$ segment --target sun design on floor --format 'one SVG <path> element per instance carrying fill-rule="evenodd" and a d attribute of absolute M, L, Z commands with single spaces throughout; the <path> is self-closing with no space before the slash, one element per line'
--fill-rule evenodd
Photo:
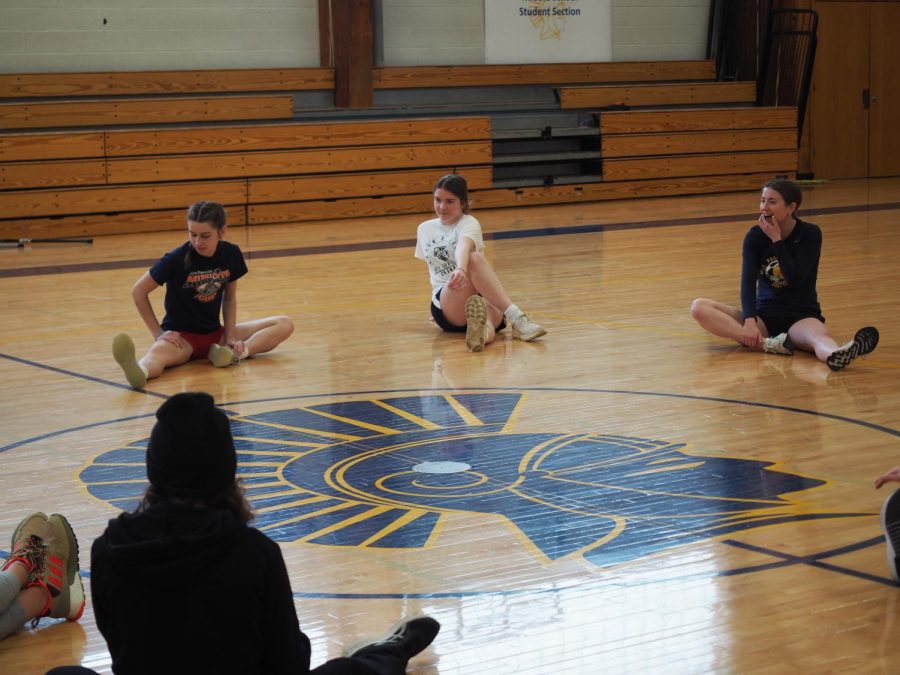
<path fill-rule="evenodd" d="M 798 493 L 824 485 L 823 481 L 772 469 L 773 462 L 688 454 L 683 443 L 597 433 L 515 433 L 516 413 L 530 392 L 441 393 L 363 397 L 231 418 L 241 477 L 257 517 L 253 524 L 276 541 L 332 546 L 397 549 L 429 547 L 440 535 L 441 520 L 452 514 L 488 515 L 501 520 L 544 562 L 580 555 L 597 566 L 624 562 L 687 543 L 765 525 L 850 514 L 813 514 L 798 498 Z M 81 470 L 80 478 L 93 496 L 125 510 L 133 509 L 146 486 L 145 457 L 147 438 L 100 455 Z"/>

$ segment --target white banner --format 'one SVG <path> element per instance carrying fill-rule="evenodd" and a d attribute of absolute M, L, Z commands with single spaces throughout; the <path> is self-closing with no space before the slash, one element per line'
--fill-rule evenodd
<path fill-rule="evenodd" d="M 604 62 L 612 61 L 611 25 L 611 0 L 485 0 L 485 55 L 487 64 L 548 63 Z"/>

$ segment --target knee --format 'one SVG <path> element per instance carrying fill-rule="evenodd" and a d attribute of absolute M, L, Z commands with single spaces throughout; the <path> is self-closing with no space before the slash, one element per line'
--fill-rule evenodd
<path fill-rule="evenodd" d="M 277 325 L 279 325 L 285 339 L 289 337 L 294 331 L 295 326 L 291 318 L 285 315 L 277 316 Z"/>
<path fill-rule="evenodd" d="M 487 258 L 481 253 L 476 252 L 472 251 L 469 256 L 469 264 L 470 268 L 479 269 L 489 265 Z"/>
<path fill-rule="evenodd" d="M 691 317 L 696 321 L 701 321 L 706 315 L 708 307 L 708 300 L 699 297 L 692 302 L 690 310 Z"/>

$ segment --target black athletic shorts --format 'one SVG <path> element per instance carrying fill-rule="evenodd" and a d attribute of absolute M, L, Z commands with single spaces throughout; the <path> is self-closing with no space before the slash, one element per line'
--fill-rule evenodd
<path fill-rule="evenodd" d="M 814 318 L 824 323 L 825 321 L 824 317 L 819 314 L 806 313 L 789 315 L 782 315 L 764 312 L 758 312 L 757 316 L 765 325 L 771 338 L 782 333 L 787 333 L 790 327 L 797 322 L 806 318 Z"/>
<path fill-rule="evenodd" d="M 434 293 L 430 306 L 431 314 L 436 324 L 443 330 L 449 332 L 465 332 L 467 328 L 465 325 L 461 326 L 454 325 L 447 320 L 440 306 L 440 296 L 441 288 Z M 506 326 L 505 318 L 501 318 L 499 325 L 494 328 L 496 332 L 503 330 Z"/>

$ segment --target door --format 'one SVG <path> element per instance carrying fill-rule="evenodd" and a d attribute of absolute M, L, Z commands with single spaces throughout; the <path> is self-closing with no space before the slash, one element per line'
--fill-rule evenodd
<path fill-rule="evenodd" d="M 892 2 L 871 4 L 870 95 L 869 124 L 870 141 L 869 146 L 869 177 L 900 175 L 900 3 Z"/>
<path fill-rule="evenodd" d="M 900 175 L 900 74 L 900 2 L 837 2 L 819 1 L 814 4 L 819 16 L 817 48 L 810 97 L 810 169 L 817 178 L 832 179 Z"/>

